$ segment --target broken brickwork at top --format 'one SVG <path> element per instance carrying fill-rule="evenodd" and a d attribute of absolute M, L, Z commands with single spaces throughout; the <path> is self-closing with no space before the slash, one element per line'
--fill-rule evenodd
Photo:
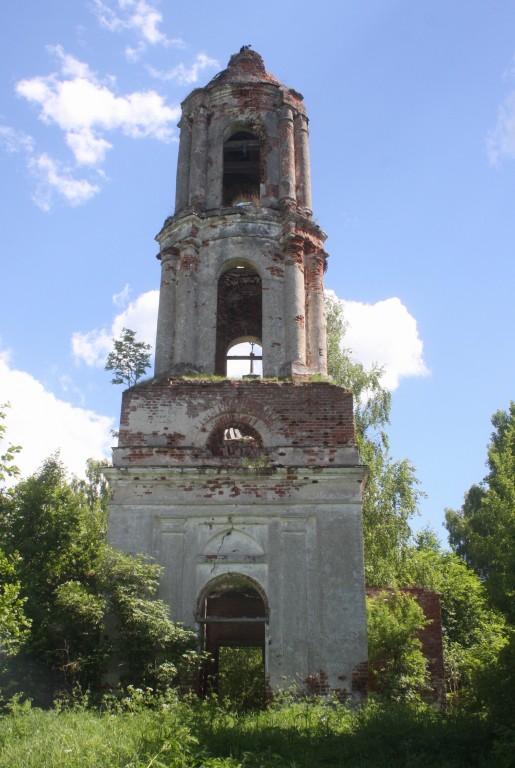
<path fill-rule="evenodd" d="M 115 451 L 115 462 L 120 465 L 140 464 L 164 466 L 181 462 L 201 464 L 218 464 L 223 453 L 213 449 L 213 438 L 232 428 L 255 438 L 254 442 L 259 444 L 259 454 L 265 454 L 276 464 L 347 466 L 356 464 L 358 458 L 355 444 L 352 394 L 327 382 L 298 383 L 290 382 L 228 380 L 222 382 L 197 379 L 164 379 L 138 385 L 126 391 L 123 396 L 118 447 Z"/>

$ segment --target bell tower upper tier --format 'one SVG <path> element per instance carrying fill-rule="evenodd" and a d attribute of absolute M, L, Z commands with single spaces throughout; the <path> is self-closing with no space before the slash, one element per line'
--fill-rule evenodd
<path fill-rule="evenodd" d="M 327 255 L 322 247 L 326 236 L 312 220 L 308 124 L 301 94 L 281 84 L 266 71 L 261 56 L 245 45 L 205 87 L 196 89 L 182 103 L 175 211 L 158 235 L 162 271 L 156 349 L 156 374 L 179 374 L 189 371 L 226 375 L 227 356 L 233 346 L 242 341 L 254 341 L 262 347 L 263 373 L 265 377 L 322 374 L 327 371 L 323 277 Z"/>

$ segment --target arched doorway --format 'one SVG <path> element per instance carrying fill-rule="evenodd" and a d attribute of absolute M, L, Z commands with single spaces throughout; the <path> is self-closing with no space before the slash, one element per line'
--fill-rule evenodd
<path fill-rule="evenodd" d="M 265 700 L 266 680 L 265 638 L 268 613 L 266 598 L 261 589 L 253 579 L 240 573 L 227 573 L 212 580 L 203 591 L 200 599 L 197 620 L 201 628 L 202 647 L 211 655 L 211 661 L 206 665 L 201 682 L 201 694 L 216 692 L 222 697 L 226 694 L 239 700 L 242 706 L 263 704 Z"/>

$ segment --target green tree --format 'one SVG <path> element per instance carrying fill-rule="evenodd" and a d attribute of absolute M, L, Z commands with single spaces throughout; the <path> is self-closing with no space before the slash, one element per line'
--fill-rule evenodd
<path fill-rule="evenodd" d="M 9 444 L 4 453 L 0 454 L 0 495 L 6 493 L 6 489 L 2 486 L 8 478 L 13 478 L 19 476 L 19 469 L 14 463 L 15 457 L 21 450 L 20 446 Z M 6 417 L 5 411 L 9 407 L 8 403 L 0 404 L 0 443 L 4 438 L 6 430 L 5 424 L 2 423 Z"/>
<path fill-rule="evenodd" d="M 503 611 L 511 623 L 515 625 L 515 402 L 511 402 L 508 411 L 499 410 L 492 416 L 492 423 L 495 428 L 487 452 L 488 473 L 481 484 L 472 486 L 467 493 L 461 510 L 446 510 L 446 525 L 451 546 L 479 576 L 484 582 L 493 605 Z"/>
<path fill-rule="evenodd" d="M 115 341 L 113 338 L 113 350 L 108 354 L 105 366 L 105 370 L 114 372 L 114 376 L 111 380 L 113 384 L 124 384 L 129 387 L 133 386 L 145 373 L 150 366 L 151 352 L 151 345 L 136 340 L 136 333 L 129 329 L 123 327 L 121 337 Z"/>
<path fill-rule="evenodd" d="M 427 623 L 422 610 L 416 601 L 409 595 L 397 590 L 385 590 L 367 599 L 367 611 L 369 658 L 373 689 L 388 699 L 399 701 L 420 697 L 427 689 L 427 679 L 426 660 L 421 650 L 420 631 Z"/>
<path fill-rule="evenodd" d="M 362 463 L 369 467 L 369 475 L 363 498 L 363 525 L 366 580 L 369 585 L 392 585 L 399 579 L 411 534 L 410 521 L 417 512 L 419 499 L 423 494 L 419 489 L 414 467 L 407 459 L 394 460 L 390 454 L 387 428 L 390 418 L 391 394 L 382 384 L 383 369 L 375 363 L 368 371 L 361 363 L 353 360 L 349 349 L 342 346 L 346 327 L 340 303 L 330 297 L 327 301 L 328 373 L 337 384 L 350 390 L 354 394 L 356 437 Z"/>
<path fill-rule="evenodd" d="M 0 670 L 4 659 L 16 653 L 28 636 L 30 626 L 30 622 L 25 615 L 24 608 L 25 599 L 20 596 L 21 586 L 16 573 L 16 566 L 19 561 L 19 557 L 16 553 L 8 557 L 0 550 Z"/>
<path fill-rule="evenodd" d="M 0 511 L 0 544 L 8 556 L 20 553 L 16 569 L 26 613 L 33 626 L 24 648 L 29 657 L 56 672 L 66 674 L 75 657 L 87 657 L 98 643 L 98 635 L 92 643 L 91 633 L 83 631 L 74 636 L 62 633 L 63 619 L 58 599 L 62 585 L 71 580 L 79 581 L 87 587 L 94 583 L 98 565 L 99 546 L 105 535 L 106 525 L 106 512 L 99 501 L 91 505 L 86 492 L 68 479 L 64 468 L 56 455 L 45 461 L 40 470 L 26 480 L 20 481 Z"/>
<path fill-rule="evenodd" d="M 479 679 L 484 670 L 493 668 L 498 664 L 500 654 L 507 641 L 506 625 L 502 615 L 489 605 L 488 596 L 484 585 L 479 578 L 456 553 L 444 550 L 440 542 L 434 533 L 426 529 L 418 534 L 413 546 L 409 548 L 404 564 L 402 586 L 422 586 L 439 593 L 441 604 L 443 643 L 447 693 L 454 705 L 474 698 Z"/>
<path fill-rule="evenodd" d="M 26 643 L 10 667 L 11 678 L 18 676 L 17 687 L 27 690 L 27 682 L 21 678 L 27 668 L 31 670 L 30 695 L 40 701 L 41 689 L 71 689 L 74 685 L 93 686 L 98 684 L 102 671 L 108 666 L 124 684 L 170 684 L 183 672 L 189 673 L 198 661 L 195 633 L 176 625 L 170 620 L 167 606 L 155 598 L 161 571 L 158 566 L 113 550 L 105 543 L 108 490 L 100 475 L 101 465 L 96 462 L 89 463 L 89 480 L 68 479 L 64 468 L 56 456 L 46 460 L 39 471 L 19 484 L 0 508 L 0 543 L 7 557 L 16 558 L 15 575 L 26 614 L 32 624 Z"/>
<path fill-rule="evenodd" d="M 479 671 L 476 689 L 478 706 L 486 710 L 495 728 L 504 728 L 504 745 L 510 743 L 511 753 L 515 747 L 515 733 L 513 727 L 513 713 L 515 709 L 515 402 L 511 401 L 508 411 L 499 410 L 491 417 L 494 428 L 487 451 L 488 474 L 480 484 L 472 486 L 466 495 L 461 510 L 446 510 L 446 522 L 451 546 L 478 575 L 484 584 L 491 604 L 503 613 L 507 620 L 507 642 L 500 651 L 496 664 Z"/>
<path fill-rule="evenodd" d="M 7 556 L 1 547 L 0 541 L 0 668 L 3 659 L 14 654 L 26 639 L 30 625 L 24 610 L 25 599 L 20 596 L 21 586 L 17 576 L 16 568 L 20 559 L 17 552 L 13 551 L 11 555 Z M 13 489 L 3 487 L 5 482 L 8 478 L 13 478 L 19 475 L 19 469 L 14 463 L 14 459 L 20 448 L 9 443 L 7 448 L 0 456 L 0 512 L 6 505 Z M 5 418 L 5 410 L 8 406 L 4 404 L 0 406 L 0 442 L 4 439 L 6 428 L 2 422 Z"/>

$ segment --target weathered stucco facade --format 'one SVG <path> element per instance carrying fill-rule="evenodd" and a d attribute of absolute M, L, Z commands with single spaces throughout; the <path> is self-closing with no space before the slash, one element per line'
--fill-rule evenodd
<path fill-rule="evenodd" d="M 323 280 L 327 255 L 323 249 L 325 235 L 312 220 L 307 123 L 302 97 L 265 71 L 261 57 L 247 47 L 232 57 L 226 70 L 184 100 L 177 176 L 176 209 L 158 236 L 162 272 L 154 379 L 124 392 L 119 438 L 109 475 L 113 492 L 109 524 L 109 542 L 124 551 L 151 555 L 165 567 L 160 596 L 170 604 L 173 619 L 198 628 L 200 640 L 216 657 L 222 645 L 258 646 L 264 650 L 266 676 L 272 690 L 292 684 L 321 692 L 336 691 L 342 696 L 361 693 L 366 682 L 367 641 L 360 495 L 367 471 L 360 464 L 355 443 L 352 395 L 322 378 L 327 374 Z M 242 340 L 262 346 L 263 379 L 225 380 L 228 352 Z"/>

